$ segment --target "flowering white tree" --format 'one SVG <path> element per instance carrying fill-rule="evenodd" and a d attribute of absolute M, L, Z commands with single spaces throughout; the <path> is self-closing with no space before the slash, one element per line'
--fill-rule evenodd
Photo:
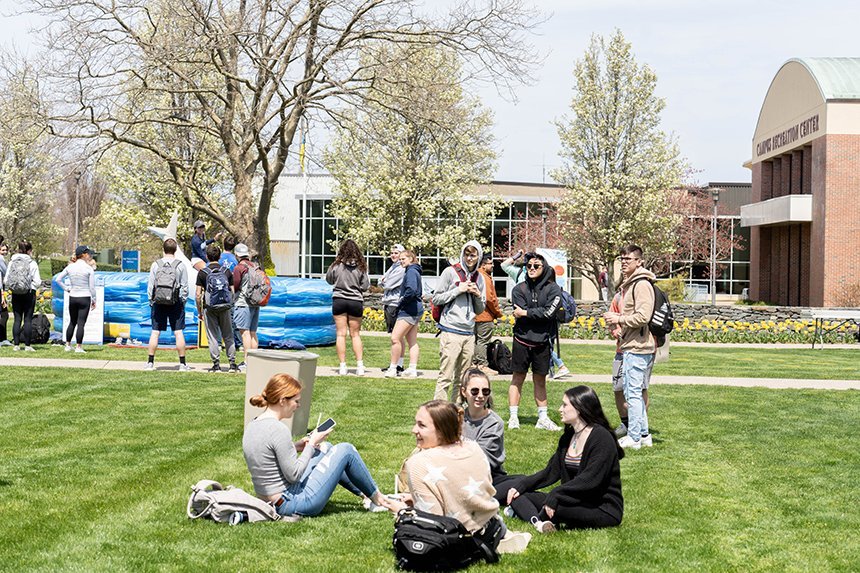
<path fill-rule="evenodd" d="M 506 203 L 500 196 L 479 189 L 481 184 L 488 183 L 495 168 L 495 153 L 492 148 L 492 116 L 477 99 L 466 94 L 461 83 L 462 73 L 458 56 L 451 50 L 430 47 L 397 55 L 374 52 L 365 55 L 366 59 L 395 62 L 377 73 L 377 96 L 373 101 L 345 113 L 343 125 L 325 155 L 325 165 L 337 181 L 331 212 L 341 220 L 340 233 L 372 251 L 384 252 L 391 243 L 401 243 L 420 252 L 439 248 L 447 256 L 456 255 L 465 241 L 484 237 L 487 224 Z M 403 52 L 404 48 L 391 48 Z"/>
<path fill-rule="evenodd" d="M 611 269 L 621 247 L 629 243 L 638 244 L 651 257 L 673 252 L 677 242 L 676 231 L 682 217 L 667 206 L 678 202 L 676 195 L 685 192 L 679 188 L 686 168 L 675 141 L 660 129 L 660 114 L 666 102 L 655 95 L 656 75 L 647 65 L 639 65 L 621 31 L 617 30 L 608 42 L 596 35 L 583 57 L 574 66 L 575 84 L 571 107 L 572 117 L 557 121 L 564 163 L 552 176 L 567 187 L 559 209 L 564 244 L 571 264 L 596 285 L 602 265 Z M 610 276 L 610 292 L 615 290 Z"/>

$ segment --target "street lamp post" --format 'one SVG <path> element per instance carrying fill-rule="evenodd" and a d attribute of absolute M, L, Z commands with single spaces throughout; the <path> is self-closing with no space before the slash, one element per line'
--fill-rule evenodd
<path fill-rule="evenodd" d="M 713 208 L 711 242 L 710 278 L 711 304 L 716 305 L 716 251 L 717 229 L 717 209 L 721 188 L 712 188 L 711 193 L 713 204 Z"/>
<path fill-rule="evenodd" d="M 547 211 L 548 211 L 547 207 L 546 202 L 542 203 L 540 208 L 542 217 L 543 237 L 543 242 L 542 247 L 547 249 Z"/>
<path fill-rule="evenodd" d="M 80 181 L 82 174 L 80 171 L 75 171 L 75 225 L 74 242 L 73 249 L 75 249 L 79 243 L 79 193 Z"/>

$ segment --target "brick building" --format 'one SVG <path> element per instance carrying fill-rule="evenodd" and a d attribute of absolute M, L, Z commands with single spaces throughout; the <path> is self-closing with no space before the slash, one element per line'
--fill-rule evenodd
<path fill-rule="evenodd" d="M 745 165 L 752 170 L 752 203 L 741 207 L 741 224 L 750 228 L 750 298 L 785 305 L 840 307 L 842 293 L 849 287 L 860 282 L 860 169 L 860 58 L 804 58 L 788 60 L 777 72 L 764 99 L 752 143 L 752 159 Z"/>

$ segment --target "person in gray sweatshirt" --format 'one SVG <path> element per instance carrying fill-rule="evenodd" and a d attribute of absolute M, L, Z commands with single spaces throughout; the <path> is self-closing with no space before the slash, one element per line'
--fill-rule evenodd
<path fill-rule="evenodd" d="M 441 332 L 439 339 L 440 351 L 440 371 L 435 390 L 434 399 L 453 399 L 462 372 L 471 364 L 474 352 L 474 333 L 475 317 L 484 310 L 486 296 L 484 280 L 478 271 L 478 264 L 483 254 L 482 246 L 477 241 L 471 240 L 462 247 L 459 262 L 444 269 L 438 281 L 432 299 L 433 304 L 442 309 L 437 325 Z"/>
<path fill-rule="evenodd" d="M 395 244 L 390 250 L 390 258 L 392 263 L 379 281 L 379 286 L 383 288 L 383 296 L 381 301 L 383 308 L 386 327 L 389 334 L 393 331 L 397 318 L 401 287 L 405 273 L 405 269 L 400 263 L 400 253 L 406 249 L 402 244 Z M 396 365 L 398 373 L 402 371 L 406 345 L 402 344 L 403 351 Z"/>

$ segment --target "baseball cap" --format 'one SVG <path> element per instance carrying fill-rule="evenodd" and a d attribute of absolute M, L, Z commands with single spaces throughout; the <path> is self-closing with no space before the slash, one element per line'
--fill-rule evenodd
<path fill-rule="evenodd" d="M 85 254 L 92 254 L 92 252 L 87 245 L 80 245 L 76 248 L 75 253 L 75 257 L 78 258 Z"/>
<path fill-rule="evenodd" d="M 196 229 L 200 227 L 204 227 L 206 226 L 203 220 L 198 220 L 194 222 L 193 228 Z"/>
<path fill-rule="evenodd" d="M 249 257 L 249 250 L 248 246 L 242 243 L 238 243 L 234 248 L 234 254 L 238 257 Z"/>
<path fill-rule="evenodd" d="M 401 244 L 395 244 L 392 248 L 391 250 L 395 251 L 402 252 L 407 249 Z"/>

